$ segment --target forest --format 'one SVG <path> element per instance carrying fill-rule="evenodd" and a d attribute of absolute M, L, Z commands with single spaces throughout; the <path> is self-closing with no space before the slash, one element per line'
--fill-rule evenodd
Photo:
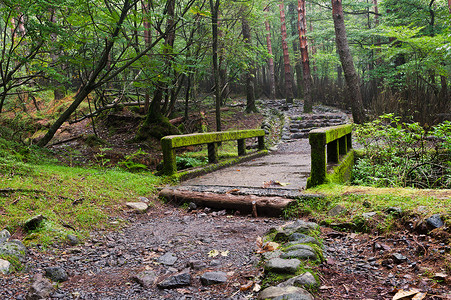
<path fill-rule="evenodd" d="M 450 27 L 451 3 L 444 0 L 394 0 L 312 1 L 232 1 L 224 0 L 196 1 L 157 0 L 93 1 L 62 0 L 42 1 L 2 1 L 0 28 L 1 51 L 0 114 L 3 121 L 22 117 L 31 108 L 39 111 L 45 107 L 61 105 L 45 128 L 35 119 L 35 128 L 46 132 L 34 141 L 40 146 L 47 145 L 64 122 L 98 117 L 119 106 L 137 106 L 145 119 L 136 130 L 136 139 L 145 140 L 149 135 L 159 138 L 179 131 L 167 122 L 179 109 L 187 120 L 199 99 L 208 99 L 216 110 L 216 130 L 221 130 L 220 108 L 238 96 L 246 97 L 246 112 L 256 111 L 255 99 L 285 98 L 288 103 L 296 99 L 304 99 L 306 112 L 310 111 L 312 103 L 320 103 L 352 110 L 354 122 L 360 123 L 385 113 L 392 113 L 428 126 L 450 119 L 451 36 Z M 65 97 L 70 97 L 70 101 L 58 102 Z"/>

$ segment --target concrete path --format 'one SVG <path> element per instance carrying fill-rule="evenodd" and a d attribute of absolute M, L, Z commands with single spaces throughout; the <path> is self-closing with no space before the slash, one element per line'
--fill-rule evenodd
<path fill-rule="evenodd" d="M 195 178 L 182 182 L 179 188 L 186 189 L 197 190 L 193 187 L 202 187 L 202 191 L 213 191 L 238 189 L 242 190 L 244 188 L 252 190 L 266 189 L 269 193 L 270 191 L 276 190 L 276 195 L 288 190 L 291 194 L 302 191 L 306 185 L 307 179 L 310 174 L 310 146 L 307 138 L 293 141 L 280 144 L 277 151 L 272 151 L 269 155 L 223 169 Z"/>

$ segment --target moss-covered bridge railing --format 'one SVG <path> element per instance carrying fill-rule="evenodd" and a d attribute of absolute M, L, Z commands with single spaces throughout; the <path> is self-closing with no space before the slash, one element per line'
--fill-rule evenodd
<path fill-rule="evenodd" d="M 253 130 L 243 130 L 205 133 L 198 133 L 182 135 L 175 135 L 163 137 L 161 140 L 163 155 L 163 173 L 166 175 L 173 175 L 177 172 L 176 157 L 175 149 L 188 146 L 207 144 L 208 146 L 208 163 L 215 164 L 219 162 L 218 148 L 218 144 L 222 142 L 233 140 L 237 140 L 238 156 L 244 156 L 246 153 L 246 146 L 245 139 L 258 137 L 258 149 L 263 151 L 265 147 L 264 140 L 265 133 L 264 130 L 258 129 Z"/>
<path fill-rule="evenodd" d="M 335 126 L 312 130 L 309 135 L 309 142 L 311 146 L 311 174 L 307 182 L 307 188 L 330 182 L 344 182 L 350 179 L 352 169 L 354 162 L 354 152 L 352 149 L 352 124 L 346 124 L 344 125 Z"/>

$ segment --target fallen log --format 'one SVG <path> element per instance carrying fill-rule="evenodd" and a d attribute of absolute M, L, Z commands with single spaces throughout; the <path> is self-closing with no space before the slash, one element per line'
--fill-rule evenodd
<path fill-rule="evenodd" d="M 179 204 L 184 203 L 193 202 L 200 206 L 238 211 L 242 214 L 248 214 L 253 213 L 253 202 L 255 202 L 254 207 L 256 210 L 258 216 L 280 216 L 283 209 L 296 200 L 279 197 L 261 197 L 253 195 L 243 195 L 221 194 L 206 192 L 198 192 L 173 189 L 163 189 L 159 194 L 160 197 L 165 199 L 169 202 L 173 202 Z"/>

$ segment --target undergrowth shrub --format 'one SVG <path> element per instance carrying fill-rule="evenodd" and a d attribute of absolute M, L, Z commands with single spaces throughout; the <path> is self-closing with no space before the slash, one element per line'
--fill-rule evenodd
<path fill-rule="evenodd" d="M 359 143 L 364 146 L 364 156 L 358 159 L 353 170 L 353 184 L 383 187 L 407 186 L 421 188 L 451 188 L 451 166 L 450 162 L 451 140 L 451 122 L 442 123 L 427 130 L 418 123 L 414 122 L 410 123 L 402 122 L 400 118 L 391 114 L 386 114 L 371 122 L 358 126 L 355 135 Z"/>

